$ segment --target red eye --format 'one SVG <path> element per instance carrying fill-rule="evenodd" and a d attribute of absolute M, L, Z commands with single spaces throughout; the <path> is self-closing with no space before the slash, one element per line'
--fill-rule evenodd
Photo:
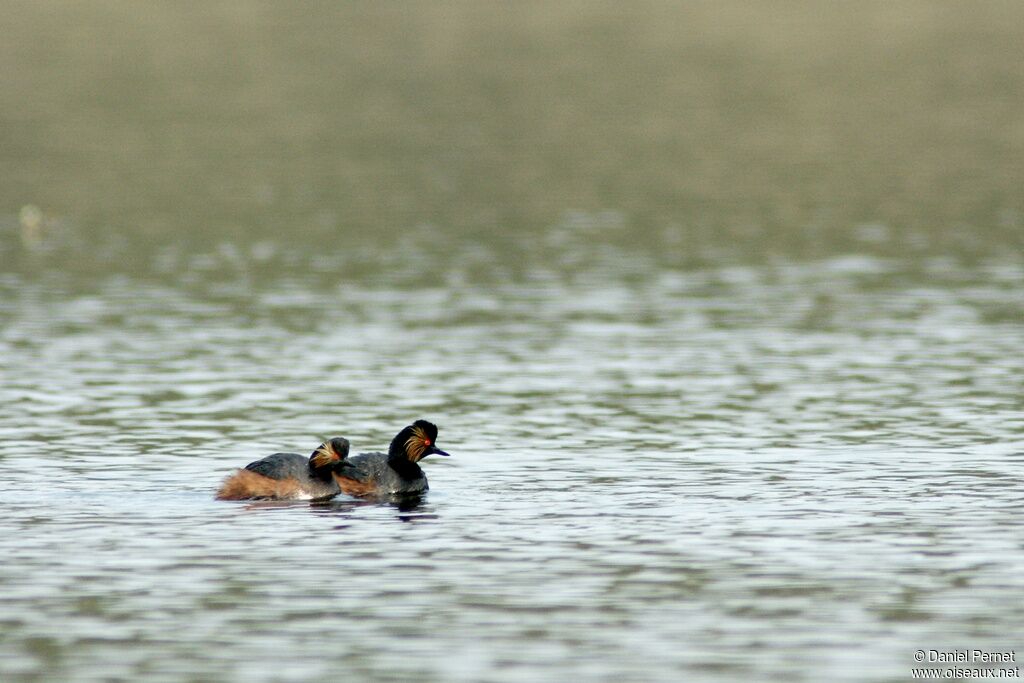
<path fill-rule="evenodd" d="M 426 446 L 430 446 L 432 443 L 433 442 L 429 439 L 424 439 L 424 443 Z"/>

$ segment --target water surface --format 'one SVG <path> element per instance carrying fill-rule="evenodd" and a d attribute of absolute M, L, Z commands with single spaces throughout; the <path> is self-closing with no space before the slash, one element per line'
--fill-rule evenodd
<path fill-rule="evenodd" d="M 749 678 L 881 680 L 905 674 L 913 649 L 943 644 L 1014 648 L 1022 595 L 1018 476 L 1024 451 L 1022 325 L 1013 316 L 1024 272 L 1008 265 L 964 272 L 938 262 L 906 284 L 897 263 L 851 258 L 818 263 L 657 274 L 628 285 L 591 280 L 473 288 L 277 287 L 233 294 L 221 283 L 196 285 L 207 294 L 110 277 L 88 295 L 72 295 L 58 283 L 8 279 L 4 287 L 3 556 L 5 672 L 16 680 L 93 678 L 299 680 L 357 672 L 369 679 L 503 680 Z M 440 442 L 455 457 L 427 462 L 432 491 L 413 509 L 341 499 L 330 504 L 248 505 L 212 501 L 212 492 L 229 469 L 280 447 L 309 451 L 324 435 L 345 434 L 361 449 L 380 448 L 398 427 L 421 415 L 441 424 Z"/>
<path fill-rule="evenodd" d="M 742 3 L 517 5 L 352 3 L 287 11 L 250 1 L 162 8 L 103 3 L 10 3 L 0 76 L 0 677 L 4 682 L 410 680 L 467 681 L 908 681 L 917 649 L 1018 649 L 1024 610 L 1021 480 L 1024 450 L 1024 291 L 1020 93 L 1024 91 L 1023 14 L 1018 2 L 861 3 L 847 8 L 797 2 L 762 11 Z M 413 418 L 436 421 L 447 457 L 427 460 L 431 492 L 415 506 L 337 499 L 326 505 L 218 503 L 212 493 L 231 470 L 275 450 L 310 451 L 327 436 L 345 435 L 356 451 L 377 450 Z"/>

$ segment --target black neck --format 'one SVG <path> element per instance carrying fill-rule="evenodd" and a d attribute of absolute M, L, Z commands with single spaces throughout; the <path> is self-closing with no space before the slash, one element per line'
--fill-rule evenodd
<path fill-rule="evenodd" d="M 403 455 L 391 454 L 388 459 L 388 466 L 404 479 L 411 480 L 422 477 L 422 470 L 417 463 L 412 462 Z"/>
<path fill-rule="evenodd" d="M 309 473 L 312 478 L 327 482 L 332 481 L 332 472 L 334 468 L 333 464 L 331 465 L 316 467 L 310 461 L 309 466 Z"/>

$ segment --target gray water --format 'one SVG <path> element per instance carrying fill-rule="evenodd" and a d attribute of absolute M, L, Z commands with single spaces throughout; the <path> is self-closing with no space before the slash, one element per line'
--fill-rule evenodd
<path fill-rule="evenodd" d="M 642 4 L 629 14 L 613 3 L 410 6 L 356 3 L 292 14 L 262 3 L 226 2 L 185 9 L 102 2 L 47 9 L 13 2 L 0 73 L 0 664 L 2 682 L 185 681 L 910 681 L 916 650 L 1023 650 L 1024 274 L 1020 106 L 1024 15 L 1016 2 L 867 4 L 821 12 L 804 2 L 765 12 L 742 3 Z M 402 426 L 420 417 L 437 423 L 448 458 L 428 458 L 429 495 L 407 505 L 339 497 L 327 504 L 214 502 L 215 488 L 231 470 L 276 450 L 309 452 L 327 436 L 347 436 L 356 452 L 381 449 Z"/>
<path fill-rule="evenodd" d="M 1024 590 L 1019 477 L 1024 451 L 1022 326 L 1012 317 L 1024 282 L 1024 269 L 1006 265 L 966 271 L 938 261 L 905 284 L 898 264 L 864 257 L 808 264 L 655 273 L 628 285 L 597 276 L 566 283 L 538 274 L 533 284 L 480 287 L 306 286 L 285 279 L 266 289 L 200 281 L 187 290 L 111 277 L 87 294 L 72 294 L 59 282 L 4 281 L 2 526 L 3 660 L 6 680 L 301 680 L 348 675 L 377 680 L 583 680 L 903 679 L 915 648 L 1018 646 Z M 413 509 L 341 499 L 328 505 L 215 503 L 211 494 L 229 469 L 276 449 L 311 450 L 324 435 L 345 434 L 359 450 L 378 448 L 416 416 L 435 420 L 450 458 L 426 462 L 432 491 Z"/>

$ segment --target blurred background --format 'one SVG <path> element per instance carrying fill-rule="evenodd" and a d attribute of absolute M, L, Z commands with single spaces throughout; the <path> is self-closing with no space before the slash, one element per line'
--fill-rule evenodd
<path fill-rule="evenodd" d="M 552 233 L 601 229 L 600 244 L 684 264 L 700 260 L 816 257 L 852 251 L 889 255 L 948 254 L 968 258 L 1021 249 L 1024 60 L 1020 59 L 1022 9 L 1012 0 L 972 4 L 938 1 L 839 3 L 644 2 L 488 3 L 299 3 L 229 2 L 138 5 L 123 2 L 39 3 L 14 0 L 4 7 L 6 37 L 0 49 L 0 205 L 8 224 L 28 204 L 90 247 L 71 246 L 76 266 L 112 260 L 121 268 L 150 269 L 153 248 L 169 245 L 191 251 L 219 243 L 346 251 L 363 244 L 386 253 L 425 230 L 433 231 L 421 247 L 441 250 L 445 268 L 467 269 L 465 250 L 491 249 L 501 256 L 493 269 L 510 275 L 552 255 Z M 23 251 L 7 230 L 0 253 L 8 265 Z M 43 236 L 41 248 L 59 249 L 60 238 Z M 597 248 L 589 234 L 583 250 Z"/>
<path fill-rule="evenodd" d="M 160 2 L 3 0 L 0 18 L 0 676 L 6 682 L 417 680 L 490 682 L 909 681 L 916 649 L 1019 649 L 1024 610 L 1021 482 L 1024 440 L 1024 3 L 1014 0 L 579 2 Z M 231 469 L 278 450 L 308 453 L 327 436 L 346 435 L 357 452 L 379 449 L 416 417 L 436 421 L 447 457 L 428 460 L 429 496 L 404 508 L 340 498 L 328 505 L 235 505 L 211 499 Z"/>

